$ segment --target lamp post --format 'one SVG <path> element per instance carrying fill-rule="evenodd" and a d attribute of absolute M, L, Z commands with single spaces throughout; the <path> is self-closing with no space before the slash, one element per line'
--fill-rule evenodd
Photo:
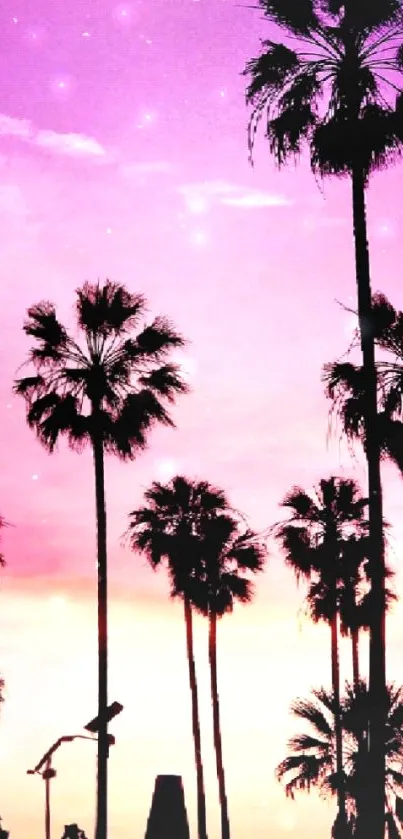
<path fill-rule="evenodd" d="M 78 735 L 66 735 L 58 739 L 45 754 L 41 759 L 35 768 L 31 770 L 27 770 L 27 774 L 33 775 L 37 774 L 41 776 L 45 782 L 45 839 L 51 839 L 50 797 L 50 780 L 56 776 L 56 771 L 52 766 L 52 757 L 55 751 L 65 742 L 71 742 L 77 739 L 84 739 L 96 742 L 98 738 L 86 735 L 76 734 Z M 115 742 L 114 735 L 108 734 L 108 745 L 113 745 Z"/>

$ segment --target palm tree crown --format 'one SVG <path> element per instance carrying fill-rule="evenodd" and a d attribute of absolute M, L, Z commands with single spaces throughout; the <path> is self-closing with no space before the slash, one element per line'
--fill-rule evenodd
<path fill-rule="evenodd" d="M 163 560 L 167 562 L 172 584 L 172 596 L 176 596 L 175 592 L 181 587 L 182 575 L 190 576 L 193 567 L 195 571 L 200 555 L 200 530 L 207 520 L 228 508 L 228 503 L 224 492 L 205 481 L 193 481 L 178 475 L 167 484 L 155 482 L 144 492 L 145 505 L 129 514 L 129 526 L 126 534 L 132 549 L 144 552 L 155 569 Z"/>
<path fill-rule="evenodd" d="M 15 391 L 24 397 L 28 405 L 27 417 L 29 425 L 35 429 L 41 442 L 52 451 L 60 435 L 66 435 L 72 447 L 79 447 L 91 439 L 95 429 L 102 439 L 104 448 L 124 459 L 133 458 L 136 451 L 146 446 L 146 433 L 154 423 L 174 425 L 163 402 L 173 402 L 175 395 L 188 391 L 177 366 L 166 359 L 172 350 L 183 346 L 184 340 L 164 317 L 158 317 L 145 326 L 146 299 L 140 294 L 131 294 L 121 285 L 108 281 L 103 286 L 86 284 L 77 291 L 76 313 L 78 329 L 83 340 L 73 338 L 57 318 L 53 304 L 44 301 L 30 308 L 24 331 L 36 341 L 29 357 L 36 374 L 16 380 Z"/>
<path fill-rule="evenodd" d="M 374 327 L 375 341 L 380 351 L 380 357 L 376 364 L 378 403 L 378 423 L 383 458 L 391 458 L 403 473 L 403 312 L 396 309 L 382 293 L 376 293 L 372 299 L 372 312 Z M 350 442 L 358 438 L 366 449 L 366 438 L 364 418 L 365 400 L 365 381 L 362 366 L 347 361 L 325 364 L 323 376 L 326 388 L 326 394 L 332 402 L 332 411 L 341 422 L 342 429 Z M 350 348 L 355 348 L 359 339 L 356 332 Z"/>
<path fill-rule="evenodd" d="M 211 613 L 218 617 L 232 611 L 236 601 L 247 603 L 251 602 L 253 595 L 253 586 L 250 575 L 264 570 L 265 549 L 253 531 L 243 526 L 238 518 L 233 514 L 226 512 L 205 520 L 199 533 L 198 558 L 197 568 L 187 581 L 178 576 L 175 580 L 175 590 L 179 595 L 184 586 L 192 604 L 198 611 L 206 616 Z"/>
<path fill-rule="evenodd" d="M 293 799 L 296 791 L 309 791 L 314 787 L 324 796 L 335 795 L 337 791 L 335 728 L 333 722 L 335 701 L 332 693 L 321 688 L 312 691 L 313 698 L 308 700 L 298 699 L 291 706 L 291 713 L 309 726 L 309 731 L 293 736 L 288 743 L 289 755 L 278 766 L 276 772 L 278 780 L 284 781 L 286 794 Z M 343 768 L 350 824 L 354 826 L 367 790 L 368 738 L 370 700 L 366 684 L 362 680 L 357 687 L 347 684 L 346 691 L 341 703 L 341 716 L 343 732 Z M 388 826 L 392 821 L 396 832 L 389 832 L 389 836 L 401 836 L 399 827 L 403 827 L 403 775 L 402 771 L 403 751 L 403 689 L 390 684 L 387 691 L 388 707 L 386 734 L 386 817 Z"/>
<path fill-rule="evenodd" d="M 348 564 L 353 574 L 357 563 L 357 556 L 363 562 L 367 542 L 368 524 L 366 516 L 367 499 L 363 498 L 357 485 L 353 480 L 333 477 L 326 479 L 322 479 L 311 496 L 299 487 L 294 487 L 286 496 L 281 505 L 292 513 L 287 520 L 274 526 L 274 534 L 281 544 L 286 564 L 293 568 L 298 580 L 301 576 L 309 581 L 319 573 L 324 584 L 343 578 L 344 572 L 341 563 Z"/>
<path fill-rule="evenodd" d="M 166 485 L 156 482 L 145 492 L 146 505 L 130 513 L 127 534 L 132 549 L 144 551 L 153 567 L 157 567 L 163 560 L 167 561 L 171 584 L 171 596 L 182 598 L 185 594 L 193 606 L 205 615 L 213 609 L 217 616 L 231 610 L 235 599 L 248 602 L 252 595 L 252 584 L 245 574 L 262 570 L 264 561 L 264 549 L 253 532 L 248 527 L 241 527 L 240 520 L 231 508 L 224 492 L 205 481 L 193 481 L 177 475 Z"/>
<path fill-rule="evenodd" d="M 249 141 L 251 153 L 259 121 L 266 114 L 265 128 L 271 151 L 280 166 L 291 156 L 299 155 L 305 143 L 310 147 L 312 168 L 322 174 L 348 174 L 358 160 L 366 177 L 399 151 L 403 142 L 402 118 L 403 20 L 401 0 L 372 0 L 368 2 L 332 0 L 259 0 L 258 4 L 267 19 L 284 33 L 283 41 L 267 40 L 261 42 L 264 50 L 259 57 L 249 61 L 243 73 L 251 78 L 247 90 L 247 102 L 253 106 L 249 129 Z"/>

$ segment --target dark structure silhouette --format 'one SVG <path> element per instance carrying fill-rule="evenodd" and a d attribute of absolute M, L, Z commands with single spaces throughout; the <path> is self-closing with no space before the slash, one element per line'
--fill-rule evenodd
<path fill-rule="evenodd" d="M 57 317 L 53 303 L 42 302 L 29 308 L 24 330 L 35 342 L 28 359 L 33 367 L 32 374 L 16 381 L 14 390 L 26 400 L 28 422 L 48 451 L 52 452 L 59 438 L 65 436 L 72 447 L 79 450 L 86 444 L 91 445 L 94 461 L 97 535 L 98 633 L 98 746 L 96 839 L 107 839 L 108 678 L 107 571 L 107 527 L 104 465 L 105 453 L 111 453 L 124 460 L 132 460 L 146 445 L 149 432 L 156 424 L 174 425 L 166 406 L 178 395 L 187 392 L 179 367 L 169 361 L 170 351 L 183 346 L 184 340 L 166 318 L 158 317 L 150 324 L 144 323 L 147 305 L 143 295 L 130 293 L 125 287 L 108 280 L 103 286 L 86 283 L 77 291 L 76 314 L 79 338 L 72 337 Z"/>
<path fill-rule="evenodd" d="M 9 831 L 4 830 L 2 827 L 2 820 L 0 816 L 0 839 L 9 839 Z"/>
<path fill-rule="evenodd" d="M 27 770 L 27 774 L 32 775 L 39 775 L 45 782 L 45 839 L 51 839 L 51 817 L 50 794 L 50 782 L 58 775 L 52 764 L 53 756 L 62 744 L 72 742 L 78 739 L 88 740 L 97 743 L 97 738 L 79 734 L 77 735 L 64 735 L 57 740 L 43 756 L 33 770 Z M 108 734 L 108 748 L 115 743 L 115 739 L 112 734 Z"/>
<path fill-rule="evenodd" d="M 374 345 L 375 331 L 371 302 L 371 282 L 366 210 L 366 190 L 370 175 L 396 158 L 403 145 L 403 67 L 401 59 L 403 36 L 401 0 L 303 0 L 259 0 L 258 4 L 271 25 L 274 21 L 285 33 L 284 43 L 268 29 L 268 40 L 262 41 L 263 53 L 248 63 L 244 73 L 250 78 L 246 98 L 253 108 L 249 128 L 249 145 L 251 154 L 258 123 L 263 118 L 270 149 L 281 167 L 291 157 L 297 158 L 304 146 L 308 146 L 313 170 L 320 175 L 347 175 L 351 180 L 358 312 L 363 363 L 364 392 L 363 405 L 368 469 L 372 611 L 370 631 L 370 690 L 372 698 L 370 752 L 369 798 L 371 809 L 367 830 L 372 839 L 384 839 L 385 755 L 384 745 L 387 702 L 386 692 L 384 591 L 385 575 L 379 429 L 377 419 L 377 389 Z"/>
<path fill-rule="evenodd" d="M 62 835 L 61 839 L 87 839 L 85 832 L 75 823 L 65 825 L 63 836 Z"/>
<path fill-rule="evenodd" d="M 181 776 L 173 775 L 159 775 L 156 779 L 150 812 L 145 835 L 145 839 L 190 839 L 188 821 L 182 780 Z"/>

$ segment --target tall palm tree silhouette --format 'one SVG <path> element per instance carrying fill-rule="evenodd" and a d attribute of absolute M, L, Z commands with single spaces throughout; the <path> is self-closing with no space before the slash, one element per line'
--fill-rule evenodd
<path fill-rule="evenodd" d="M 340 836 L 346 828 L 346 802 L 342 771 L 342 740 L 340 696 L 339 639 L 339 622 L 341 605 L 345 597 L 345 583 L 350 573 L 354 580 L 357 553 L 363 562 L 367 545 L 367 521 L 366 517 L 367 499 L 363 498 L 357 484 L 352 480 L 333 477 L 322 480 L 311 496 L 299 487 L 294 487 L 286 496 L 281 504 L 291 512 L 290 518 L 275 527 L 274 532 L 282 547 L 286 562 L 296 574 L 297 580 L 302 577 L 309 582 L 307 601 L 310 614 L 314 621 L 324 620 L 329 624 L 331 631 L 331 669 L 335 719 L 336 761 L 339 783 L 337 789 Z"/>
<path fill-rule="evenodd" d="M 146 446 L 148 433 L 155 424 L 174 425 L 165 405 L 187 390 L 176 365 L 168 361 L 170 352 L 184 343 L 183 339 L 167 319 L 159 317 L 145 326 L 146 299 L 140 294 L 132 294 L 124 286 L 108 281 L 103 285 L 86 283 L 78 290 L 75 313 L 80 338 L 74 338 L 57 318 L 54 305 L 47 301 L 30 307 L 23 331 L 35 341 L 28 358 L 34 373 L 16 381 L 15 392 L 24 397 L 27 407 L 27 421 L 49 453 L 53 451 L 60 436 L 66 436 L 71 447 L 80 450 L 87 442 L 92 446 L 95 475 L 98 577 L 98 754 L 96 838 L 107 839 L 107 758 L 108 752 L 107 729 L 107 544 L 104 472 L 104 455 L 109 452 L 124 460 L 133 459 L 138 452 Z"/>
<path fill-rule="evenodd" d="M 262 543 L 258 541 L 257 534 L 245 526 L 241 520 L 233 514 L 222 514 L 203 522 L 201 537 L 201 554 L 202 564 L 197 578 L 192 576 L 183 587 L 188 589 L 191 601 L 197 610 L 207 617 L 209 622 L 209 655 L 215 755 L 221 812 L 221 839 L 230 839 L 230 827 L 223 758 L 217 673 L 217 619 L 232 611 L 236 602 L 250 603 L 254 594 L 251 575 L 263 570 L 266 552 Z M 179 578 L 177 584 L 179 593 L 182 583 Z"/>
<path fill-rule="evenodd" d="M 268 39 L 262 42 L 263 52 L 247 64 L 244 74 L 250 77 L 246 101 L 253 106 L 249 129 L 249 144 L 251 153 L 259 121 L 265 115 L 266 134 L 271 152 L 281 167 L 291 157 L 298 157 L 305 144 L 310 151 L 312 169 L 321 175 L 347 175 L 351 178 L 358 309 L 365 384 L 364 415 L 366 428 L 369 495 L 373 600 L 370 641 L 370 687 L 373 705 L 371 729 L 371 796 L 375 813 L 371 826 L 373 839 L 383 839 L 385 690 L 384 550 L 382 524 L 382 491 L 380 475 L 380 448 L 377 420 L 376 380 L 374 354 L 374 327 L 371 308 L 371 288 L 365 193 L 370 174 L 393 160 L 403 145 L 403 105 L 402 84 L 403 23 L 402 0 L 375 0 L 365 3 L 354 0 L 257 0 L 267 19 L 284 33 L 283 41 Z"/>
<path fill-rule="evenodd" d="M 222 839 L 230 839 L 230 830 L 222 749 L 217 672 L 217 618 L 232 610 L 235 601 L 249 602 L 252 596 L 252 585 L 249 575 L 263 569 L 265 551 L 254 533 L 245 526 L 230 506 L 224 492 L 205 482 L 192 481 L 181 476 L 177 476 L 165 486 L 155 482 L 145 494 L 147 505 L 131 513 L 128 534 L 132 548 L 145 552 L 154 568 L 166 559 L 171 582 L 171 597 L 183 599 L 187 632 L 187 648 L 193 711 L 193 730 L 198 786 L 198 822 L 200 838 L 206 835 L 205 801 L 201 750 L 197 687 L 192 638 L 192 610 L 195 609 L 209 618 L 209 656 L 215 754 L 221 812 L 221 827 Z"/>
<path fill-rule="evenodd" d="M 287 796 L 294 798 L 296 791 L 309 791 L 314 788 L 327 797 L 337 794 L 338 782 L 336 755 L 336 735 L 334 723 L 335 698 L 333 693 L 322 688 L 312 691 L 312 698 L 295 700 L 291 707 L 292 715 L 307 725 L 307 730 L 290 738 L 288 744 L 289 754 L 276 768 L 277 779 L 284 783 Z M 361 680 L 356 687 L 348 683 L 341 704 L 341 718 L 343 733 L 343 773 L 348 819 L 345 835 L 355 839 L 364 839 L 369 835 L 365 830 L 366 821 L 363 817 L 371 804 L 368 798 L 368 747 L 370 700 L 367 685 Z M 386 805 L 384 815 L 384 830 L 387 825 L 389 839 L 399 839 L 403 825 L 403 774 L 402 770 L 403 750 L 402 722 L 403 718 L 403 688 L 391 684 L 387 686 L 388 705 L 386 736 Z M 337 816 L 331 835 L 337 835 Z"/>
<path fill-rule="evenodd" d="M 198 830 L 199 839 L 207 839 L 205 791 L 201 744 L 198 691 L 193 642 L 193 626 L 192 603 L 189 591 L 189 579 L 193 576 L 197 587 L 201 560 L 200 543 L 200 534 L 206 521 L 219 512 L 227 509 L 228 503 L 223 491 L 204 481 L 193 481 L 181 476 L 176 476 L 165 485 L 155 481 L 145 493 L 145 505 L 129 513 L 129 525 L 127 534 L 132 550 L 145 553 L 152 567 L 157 569 L 162 562 L 166 563 L 171 583 L 171 596 L 183 598 L 189 678 L 192 706 L 192 722 L 197 784 Z"/>

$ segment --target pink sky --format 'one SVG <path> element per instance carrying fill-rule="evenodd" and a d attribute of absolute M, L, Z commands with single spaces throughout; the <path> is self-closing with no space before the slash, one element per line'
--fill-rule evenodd
<path fill-rule="evenodd" d="M 75 288 L 85 280 L 111 278 L 147 295 L 152 313 L 168 315 L 190 341 L 183 360 L 194 390 L 173 411 L 178 430 L 158 430 L 151 436 L 149 449 L 134 465 L 107 461 L 111 594 L 110 694 L 126 707 L 113 726 L 118 741 L 110 760 L 110 839 L 142 839 L 156 773 L 182 773 L 191 824 L 195 825 L 194 774 L 183 621 L 180 608 L 168 602 L 166 582 L 120 546 L 120 537 L 147 484 L 177 471 L 219 483 L 258 529 L 279 519 L 278 503 L 294 482 L 308 487 L 333 472 L 366 478 L 361 461 L 354 462 L 336 440 L 326 445 L 327 409 L 320 381 L 321 365 L 345 352 L 352 321 L 335 300 L 354 306 L 355 286 L 348 182 L 315 183 L 306 162 L 276 173 L 263 141 L 257 143 L 255 169 L 248 164 L 243 68 L 268 32 L 259 14 L 231 0 L 152 0 L 116 5 L 99 0 L 69 2 L 6 0 L 1 9 L 0 200 L 1 263 L 0 312 L 3 349 L 0 368 L 1 456 L 1 512 L 12 525 L 2 539 L 8 566 L 1 580 L 0 670 L 8 682 L 0 724 L 0 812 L 14 839 L 36 839 L 43 830 L 43 782 L 25 774 L 59 735 L 79 732 L 96 707 L 96 637 L 93 473 L 90 452 L 77 456 L 64 446 L 50 458 L 25 426 L 24 407 L 11 396 L 12 380 L 29 347 L 21 329 L 26 307 L 42 298 L 54 300 L 63 319 L 70 320 Z M 290 803 L 272 776 L 294 725 L 287 712 L 292 699 L 329 680 L 328 633 L 298 616 L 303 596 L 275 552 L 260 583 L 256 604 L 227 618 L 219 629 L 220 680 L 224 743 L 233 838 L 277 839 L 297 832 L 301 839 L 323 839 L 334 812 L 312 794 Z M 373 283 L 401 307 L 401 167 L 374 178 L 368 197 Z M 67 745 L 56 757 L 58 776 L 53 785 L 53 830 L 57 839 L 65 822 L 77 821 L 90 837 L 93 827 L 95 751 L 89 743 Z M 202 694 L 210 831 L 210 839 L 219 839 L 219 823 L 209 707 L 206 626 L 197 622 L 197 648 Z M 386 515 L 394 526 L 393 561 L 397 561 L 403 537 L 401 481 L 392 468 L 385 468 Z M 398 648 L 403 640 L 399 606 L 390 621 L 390 676 L 400 679 Z M 343 676 L 350 676 L 348 656 Z"/>

